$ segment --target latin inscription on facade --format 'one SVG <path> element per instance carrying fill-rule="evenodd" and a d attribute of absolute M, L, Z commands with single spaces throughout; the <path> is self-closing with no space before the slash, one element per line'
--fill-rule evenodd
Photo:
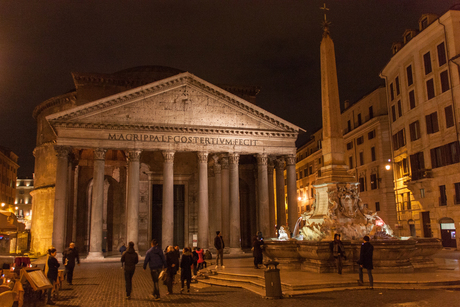
<path fill-rule="evenodd" d="M 153 142 L 174 143 L 183 143 L 205 145 L 223 145 L 256 146 L 257 142 L 256 140 L 240 138 L 227 138 L 211 137 L 181 136 L 167 135 L 145 134 L 117 134 L 119 133 L 112 134 L 108 133 L 108 140 L 123 141 Z"/>

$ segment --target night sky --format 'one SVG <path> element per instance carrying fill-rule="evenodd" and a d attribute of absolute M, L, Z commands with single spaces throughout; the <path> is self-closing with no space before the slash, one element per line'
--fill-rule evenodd
<path fill-rule="evenodd" d="M 150 65 L 168 66 L 187 71 L 214 84 L 253 85 L 262 87 L 257 101 L 259 106 L 311 132 L 321 127 L 321 101 L 319 48 L 322 34 L 323 0 L 213 0 L 162 0 L 132 0 L 128 1 L 104 0 L 0 0 L 0 146 L 9 148 L 19 156 L 19 177 L 32 176 L 34 163 L 33 150 L 35 146 L 36 124 L 32 116 L 35 106 L 52 97 L 68 92 L 74 88 L 70 72 L 88 72 L 111 73 L 132 67 Z M 401 41 L 405 29 L 418 27 L 418 19 L 424 13 L 435 13 L 441 15 L 460 0 L 329 0 L 325 3 L 330 9 L 326 15 L 332 23 L 331 32 L 336 50 L 340 100 L 356 101 L 382 83 L 379 73 L 390 59 L 392 42 Z"/>

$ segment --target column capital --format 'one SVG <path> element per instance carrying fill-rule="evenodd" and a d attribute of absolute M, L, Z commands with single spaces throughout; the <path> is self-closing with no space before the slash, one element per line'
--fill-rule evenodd
<path fill-rule="evenodd" d="M 285 156 L 285 158 L 287 165 L 295 165 L 296 161 L 296 156 L 294 155 L 289 155 Z"/>
<path fill-rule="evenodd" d="M 69 153 L 71 148 L 68 146 L 63 146 L 55 145 L 54 148 L 56 152 L 56 156 L 59 158 L 68 158 Z"/>
<path fill-rule="evenodd" d="M 285 162 L 284 158 L 280 157 L 275 160 L 275 165 L 276 169 L 280 171 L 284 170 L 285 166 Z"/>
<path fill-rule="evenodd" d="M 219 163 L 215 163 L 213 167 L 214 173 L 215 174 L 220 174 L 221 172 L 222 167 Z"/>
<path fill-rule="evenodd" d="M 199 163 L 207 163 L 208 161 L 208 153 L 206 152 L 197 152 L 197 156 L 199 161 Z"/>
<path fill-rule="evenodd" d="M 140 160 L 140 156 L 142 152 L 142 150 L 138 150 L 136 149 L 134 150 L 129 150 L 125 151 L 125 154 L 127 154 L 127 161 L 130 162 L 139 162 Z"/>
<path fill-rule="evenodd" d="M 263 154 L 257 154 L 256 156 L 258 165 L 261 166 L 267 166 L 268 158 L 267 154 L 261 153 Z"/>
<path fill-rule="evenodd" d="M 106 149 L 100 148 L 95 148 L 93 154 L 93 159 L 96 160 L 105 160 L 105 155 L 107 151 Z"/>
<path fill-rule="evenodd" d="M 215 177 L 214 168 L 213 166 L 209 166 L 208 164 L 208 177 Z"/>
<path fill-rule="evenodd" d="M 229 153 L 228 157 L 229 159 L 229 163 L 232 164 L 237 164 L 239 163 L 239 159 L 240 157 L 239 153 Z"/>
<path fill-rule="evenodd" d="M 167 163 L 173 163 L 174 159 L 175 152 L 173 151 L 162 151 L 162 154 L 164 158 L 164 162 Z"/>
<path fill-rule="evenodd" d="M 221 160 L 221 168 L 224 169 L 228 169 L 229 167 L 229 161 L 227 157 L 223 157 Z"/>

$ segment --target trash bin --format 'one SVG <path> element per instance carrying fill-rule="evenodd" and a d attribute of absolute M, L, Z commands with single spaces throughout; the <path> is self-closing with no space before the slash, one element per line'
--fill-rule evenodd
<path fill-rule="evenodd" d="M 280 263 L 279 262 L 273 261 L 263 264 L 267 267 L 264 272 L 265 280 L 266 298 L 275 299 L 282 298 L 282 294 L 280 276 L 279 270 L 276 266 Z"/>

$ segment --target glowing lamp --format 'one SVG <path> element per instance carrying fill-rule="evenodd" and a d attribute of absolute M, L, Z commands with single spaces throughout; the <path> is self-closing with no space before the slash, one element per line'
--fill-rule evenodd
<path fill-rule="evenodd" d="M 390 170 L 391 167 L 388 163 L 386 166 L 385 164 L 385 169 L 388 170 Z"/>
<path fill-rule="evenodd" d="M 383 226 L 384 224 L 385 223 L 381 220 L 377 220 L 376 223 L 377 226 Z"/>
<path fill-rule="evenodd" d="M 5 205 L 5 203 L 1 203 L 1 207 L 4 207 Z"/>
<path fill-rule="evenodd" d="M 298 200 L 301 201 L 303 199 L 300 197 L 298 197 Z"/>

